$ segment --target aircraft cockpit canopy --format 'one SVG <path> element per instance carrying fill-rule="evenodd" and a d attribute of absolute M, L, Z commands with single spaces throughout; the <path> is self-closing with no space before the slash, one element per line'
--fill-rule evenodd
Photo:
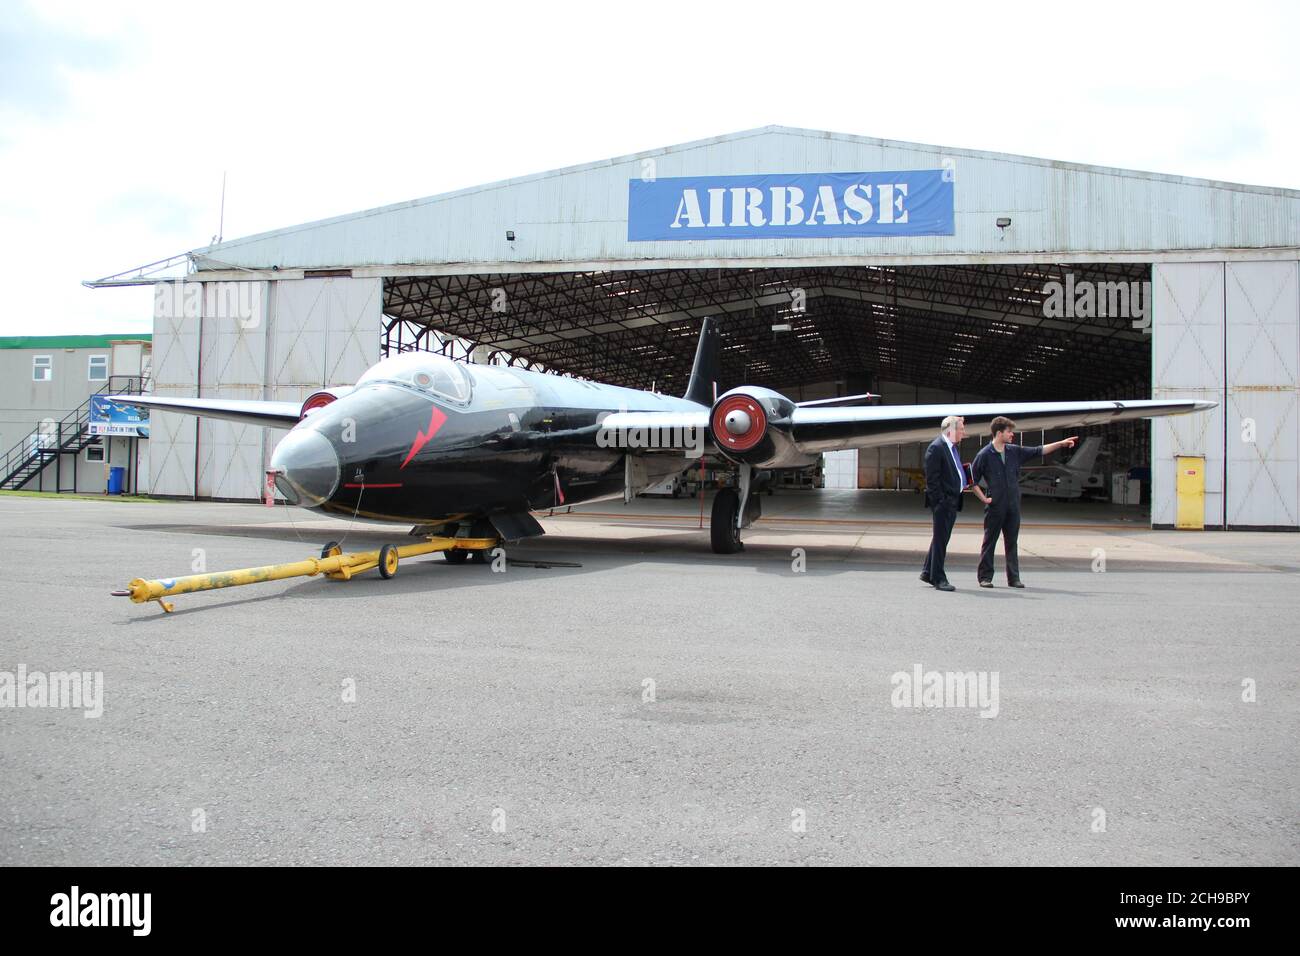
<path fill-rule="evenodd" d="M 367 370 L 357 381 L 357 386 L 379 383 L 394 383 L 428 393 L 444 400 L 463 404 L 469 401 L 471 394 L 471 379 L 463 365 L 445 356 L 428 352 L 407 352 L 388 357 Z"/>

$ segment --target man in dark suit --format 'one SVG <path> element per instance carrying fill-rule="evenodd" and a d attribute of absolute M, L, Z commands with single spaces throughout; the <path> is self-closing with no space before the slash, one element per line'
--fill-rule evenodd
<path fill-rule="evenodd" d="M 991 423 L 992 441 L 977 454 L 972 465 L 972 478 L 975 483 L 975 492 L 985 504 L 983 540 L 977 574 L 979 587 L 993 588 L 994 556 L 999 535 L 1003 535 L 1008 586 L 1022 589 L 1018 558 L 1018 536 L 1021 520 L 1019 478 L 1022 464 L 1039 456 L 1049 454 L 1061 448 L 1074 448 L 1077 436 L 1042 446 L 1024 446 L 1013 444 L 1015 421 L 999 415 Z M 981 480 L 987 485 L 987 494 L 978 487 Z"/>
<path fill-rule="evenodd" d="M 948 416 L 941 422 L 941 433 L 927 448 L 923 461 L 926 485 L 925 502 L 932 512 L 932 541 L 919 579 L 941 591 L 955 591 L 953 585 L 947 580 L 945 570 L 946 549 L 959 511 L 962 507 L 962 493 L 967 484 L 958 446 L 965 434 L 964 419 L 958 416 Z"/>

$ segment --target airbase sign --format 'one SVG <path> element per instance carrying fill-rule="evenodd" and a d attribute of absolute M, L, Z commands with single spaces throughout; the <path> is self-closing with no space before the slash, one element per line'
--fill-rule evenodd
<path fill-rule="evenodd" d="M 807 238 L 949 235 L 954 234 L 954 182 L 946 169 L 883 172 L 780 174 L 634 179 L 629 182 L 628 241 L 660 241 L 714 239 Z"/>

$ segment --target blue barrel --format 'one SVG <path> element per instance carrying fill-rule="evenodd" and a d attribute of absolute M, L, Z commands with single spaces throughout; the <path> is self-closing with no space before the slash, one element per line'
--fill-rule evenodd
<path fill-rule="evenodd" d="M 124 489 L 125 467 L 121 466 L 110 467 L 107 489 L 108 494 L 114 494 L 118 495 L 122 494 Z"/>

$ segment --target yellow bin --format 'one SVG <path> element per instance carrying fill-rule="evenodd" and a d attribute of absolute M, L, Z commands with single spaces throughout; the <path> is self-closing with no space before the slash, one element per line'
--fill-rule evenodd
<path fill-rule="evenodd" d="M 1177 456 L 1176 461 L 1177 476 L 1176 483 L 1177 511 L 1175 525 L 1177 529 L 1196 530 L 1204 530 L 1205 496 L 1205 458 L 1201 456 Z"/>

